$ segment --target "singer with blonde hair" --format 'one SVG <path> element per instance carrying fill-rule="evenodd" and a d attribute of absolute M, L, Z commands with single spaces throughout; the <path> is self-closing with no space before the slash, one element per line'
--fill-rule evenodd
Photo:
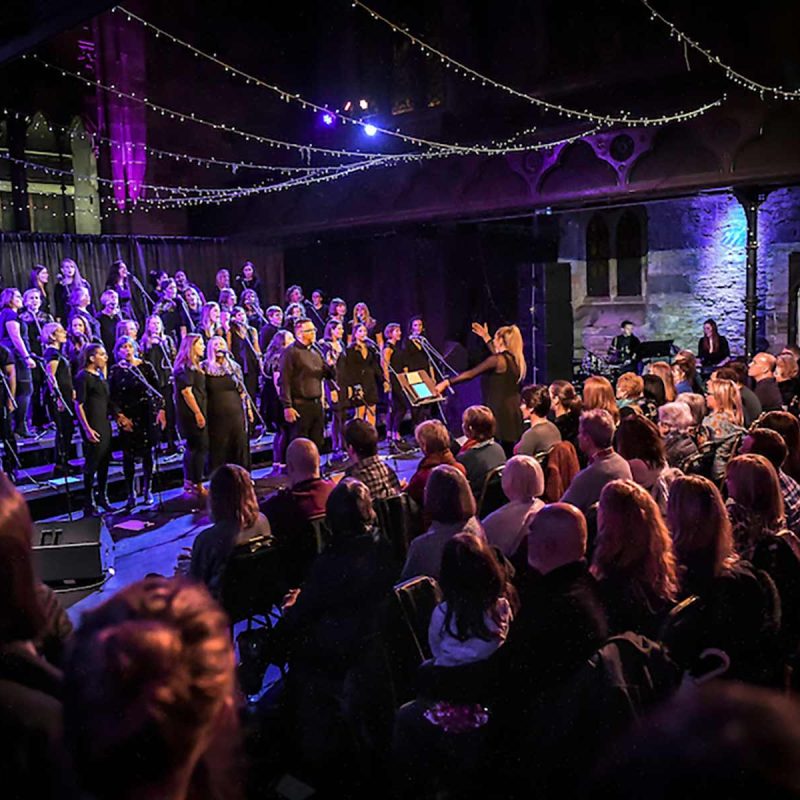
<path fill-rule="evenodd" d="M 509 456 L 513 454 L 513 447 L 522 435 L 522 416 L 520 408 L 520 385 L 526 375 L 526 364 L 523 352 L 523 343 L 520 329 L 515 325 L 503 326 L 497 329 L 493 337 L 489 335 L 487 326 L 474 322 L 471 329 L 483 339 L 491 351 L 490 355 L 475 367 L 437 384 L 437 391 L 441 393 L 447 388 L 480 376 L 483 402 L 493 412 L 496 422 L 496 438 Z"/>

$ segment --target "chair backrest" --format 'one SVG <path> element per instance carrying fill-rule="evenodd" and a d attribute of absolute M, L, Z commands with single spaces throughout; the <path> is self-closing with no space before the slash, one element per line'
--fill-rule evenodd
<path fill-rule="evenodd" d="M 308 521 L 314 536 L 316 551 L 318 556 L 325 548 L 329 540 L 330 531 L 327 525 L 326 516 L 323 514 L 318 516 L 309 518 Z"/>
<path fill-rule="evenodd" d="M 379 528 L 391 543 L 395 557 L 399 563 L 404 563 L 410 542 L 423 532 L 422 516 L 418 505 L 406 492 L 388 497 L 376 499 L 373 502 Z"/>
<path fill-rule="evenodd" d="M 488 472 L 484 480 L 477 506 L 477 517 L 481 519 L 506 504 L 508 500 L 503 491 L 502 486 L 502 476 L 505 464 L 494 468 Z"/>
<path fill-rule="evenodd" d="M 441 597 L 441 591 L 437 582 L 434 578 L 427 576 L 418 576 L 394 586 L 394 593 L 404 618 L 408 625 L 420 655 L 420 662 L 432 656 L 428 642 L 428 630 L 432 614 Z"/>
<path fill-rule="evenodd" d="M 280 548 L 273 546 L 270 537 L 257 537 L 235 548 L 227 561 L 222 580 L 220 601 L 232 624 L 238 621 L 249 619 L 257 615 L 267 615 L 276 604 L 282 599 L 285 587 L 283 583 L 283 560 Z"/>

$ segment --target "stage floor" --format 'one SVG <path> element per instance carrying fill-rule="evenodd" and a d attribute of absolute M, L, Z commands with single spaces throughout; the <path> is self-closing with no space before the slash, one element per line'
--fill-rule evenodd
<path fill-rule="evenodd" d="M 59 598 L 76 626 L 82 613 L 93 608 L 122 588 L 152 573 L 172 576 L 179 554 L 185 549 L 190 549 L 197 534 L 211 524 L 206 513 L 194 513 L 181 502 L 182 489 L 178 488 L 163 492 L 161 509 L 156 495 L 156 504 L 149 508 L 137 507 L 132 514 L 118 513 L 106 516 L 106 523 L 114 541 L 114 572 L 102 586 L 59 592 Z M 387 444 L 381 443 L 381 454 L 402 479 L 410 479 L 421 457 L 420 453 L 402 457 L 388 456 L 386 452 Z M 252 474 L 260 497 L 267 496 L 285 484 L 286 478 L 271 476 L 271 466 L 253 470 Z M 67 519 L 64 515 L 36 521 L 53 521 Z M 344 474 L 340 471 L 331 475 L 335 480 Z"/>

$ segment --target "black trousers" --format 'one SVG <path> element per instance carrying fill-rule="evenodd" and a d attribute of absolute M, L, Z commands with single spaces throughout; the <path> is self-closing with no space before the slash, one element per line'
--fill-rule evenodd
<path fill-rule="evenodd" d="M 135 464 L 137 454 L 132 451 L 123 450 L 123 472 L 129 497 L 134 494 Z M 152 480 L 154 465 L 153 449 L 146 449 L 138 453 L 142 457 L 144 486 L 148 489 L 152 484 Z"/>
<path fill-rule="evenodd" d="M 54 401 L 49 401 L 48 406 L 50 417 L 55 425 L 55 463 L 62 467 L 66 466 L 69 456 L 72 437 L 74 428 L 73 419 L 66 410 L 59 411 Z"/>
<path fill-rule="evenodd" d="M 96 480 L 96 487 L 99 495 L 105 495 L 111 454 L 111 434 L 110 429 L 102 432 L 98 431 L 101 435 L 100 441 L 96 443 L 88 442 L 85 438 L 83 443 L 84 453 L 84 467 L 83 474 L 87 505 L 91 497 L 91 492 Z"/>
<path fill-rule="evenodd" d="M 16 439 L 12 430 L 12 413 L 4 403 L 0 409 L 0 438 L 3 444 L 2 467 L 5 472 L 10 476 L 16 475 L 17 464 L 18 460 Z"/>
<path fill-rule="evenodd" d="M 196 485 L 202 483 L 204 476 L 205 468 L 209 447 L 208 427 L 201 429 L 194 425 L 180 425 L 180 431 L 185 440 L 185 448 L 183 456 L 183 469 L 185 481 Z"/>
<path fill-rule="evenodd" d="M 295 401 L 293 407 L 300 415 L 298 419 L 289 426 L 288 442 L 298 438 L 307 438 L 314 442 L 321 453 L 324 442 L 324 415 L 320 399 Z"/>

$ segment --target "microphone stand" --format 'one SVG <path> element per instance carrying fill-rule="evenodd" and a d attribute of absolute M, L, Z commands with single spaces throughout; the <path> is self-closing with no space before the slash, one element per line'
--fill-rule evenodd
<path fill-rule="evenodd" d="M 138 367 L 130 363 L 128 367 L 134 376 L 145 388 L 148 395 L 152 398 L 156 399 L 164 408 L 164 396 L 156 389 L 149 382 Z M 159 511 L 163 511 L 163 505 L 162 482 L 161 478 L 159 454 L 158 455 L 159 448 L 155 445 L 152 449 L 154 454 L 155 472 L 155 477 L 158 482 L 158 507 Z"/>
<path fill-rule="evenodd" d="M 191 313 L 185 300 L 179 292 L 177 296 L 185 315 L 190 327 L 190 332 L 196 332 L 196 327 L 191 315 Z"/>
<path fill-rule="evenodd" d="M 148 315 L 155 307 L 155 303 L 151 295 L 147 291 L 133 272 L 129 272 L 129 276 L 133 284 L 137 287 L 145 301 L 150 303 L 150 310 L 149 312 L 145 304 L 145 313 Z"/>
<path fill-rule="evenodd" d="M 252 354 L 259 368 L 259 377 L 264 378 L 264 373 L 263 364 L 261 358 L 256 351 L 250 338 L 250 330 L 254 330 L 249 325 L 245 324 L 244 328 L 245 332 L 244 340 L 248 348 Z M 242 384 L 249 400 L 250 405 L 258 419 L 262 427 L 262 431 L 266 432 L 266 424 L 262 416 L 258 410 L 254 402 L 252 397 L 247 390 L 243 379 Z M 237 329 L 241 327 L 236 322 L 232 323 Z M 257 442 L 261 437 L 256 437 Z"/>
<path fill-rule="evenodd" d="M 243 380 L 236 371 L 237 363 L 231 357 L 229 353 L 226 353 L 226 359 L 231 366 L 231 371 L 230 375 L 238 391 L 243 394 L 247 401 L 245 405 L 249 404 L 249 408 L 253 411 L 254 415 L 258 420 L 264 429 L 266 428 L 265 422 L 259 411 L 255 406 Z M 245 414 L 245 421 L 248 422 L 247 414 Z"/>

